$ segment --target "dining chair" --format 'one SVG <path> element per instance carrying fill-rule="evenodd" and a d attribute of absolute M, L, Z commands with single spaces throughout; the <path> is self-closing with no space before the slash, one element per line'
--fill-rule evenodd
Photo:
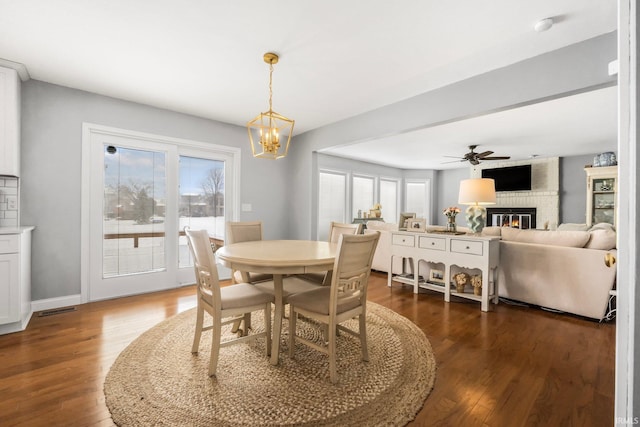
<path fill-rule="evenodd" d="M 366 335 L 366 311 L 367 289 L 373 256 L 379 237 L 379 232 L 361 235 L 340 235 L 337 252 L 330 286 L 323 286 L 311 291 L 292 295 L 288 300 L 290 306 L 289 321 L 289 356 L 294 359 L 295 345 L 296 341 L 300 342 L 328 355 L 330 378 L 332 383 L 337 383 L 336 350 L 337 331 L 341 330 L 360 338 L 362 360 L 368 361 L 368 353 Z M 327 337 L 328 343 L 319 343 L 307 339 L 297 334 L 296 326 L 298 314 L 319 323 Z M 359 326 L 357 332 L 340 324 L 357 316 Z"/>
<path fill-rule="evenodd" d="M 328 241 L 332 243 L 338 243 L 339 237 L 344 234 L 353 235 L 362 234 L 362 224 L 352 224 L 340 223 L 332 221 L 330 224 L 329 237 Z M 331 270 L 326 272 L 317 272 L 305 273 L 299 276 L 307 280 L 316 283 L 327 285 L 331 284 Z"/>
<path fill-rule="evenodd" d="M 225 244 L 230 244 L 251 241 L 263 240 L 263 227 L 261 221 L 243 222 L 232 222 L 228 221 L 226 224 Z M 260 273 L 244 272 L 236 270 L 232 270 L 232 283 L 255 283 L 267 280 L 272 280 L 272 275 L 268 274 Z"/>
<path fill-rule="evenodd" d="M 216 374 L 220 348 L 266 336 L 266 355 L 270 355 L 271 345 L 271 305 L 274 301 L 273 295 L 264 292 L 251 284 L 243 283 L 220 287 L 215 257 L 211 248 L 208 234 L 206 230 L 191 230 L 185 227 L 188 244 L 193 257 L 197 283 L 197 312 L 196 325 L 192 349 L 192 353 L 198 354 L 200 339 L 203 331 L 212 330 L 212 344 L 208 371 L 209 377 Z M 248 333 L 232 340 L 221 342 L 222 326 L 244 319 L 245 314 L 256 311 L 264 311 L 265 330 L 259 333 L 248 335 Z M 212 326 L 203 327 L 204 316 L 205 311 L 212 317 Z"/>

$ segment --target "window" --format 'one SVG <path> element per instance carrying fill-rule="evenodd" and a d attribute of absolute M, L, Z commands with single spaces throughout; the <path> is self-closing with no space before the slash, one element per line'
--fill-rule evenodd
<path fill-rule="evenodd" d="M 344 173 L 321 171 L 319 174 L 319 201 L 318 224 L 318 240 L 328 240 L 329 226 L 331 221 L 346 222 L 347 204 L 347 197 L 346 187 L 347 177 Z"/>
<path fill-rule="evenodd" d="M 382 206 L 382 215 L 386 223 L 387 222 L 394 223 L 398 221 L 398 181 L 387 179 L 380 179 L 380 195 L 379 199 Z"/>
<path fill-rule="evenodd" d="M 359 210 L 366 212 L 374 206 L 374 178 L 370 177 L 357 176 L 353 176 L 352 183 L 353 181 L 352 200 L 352 218 L 356 218 Z"/>
<path fill-rule="evenodd" d="M 406 193 L 405 212 L 415 212 L 417 217 L 427 219 L 427 224 L 431 224 L 430 218 L 428 218 L 428 209 L 431 205 L 430 200 L 430 195 L 429 180 L 423 181 L 406 181 Z"/>

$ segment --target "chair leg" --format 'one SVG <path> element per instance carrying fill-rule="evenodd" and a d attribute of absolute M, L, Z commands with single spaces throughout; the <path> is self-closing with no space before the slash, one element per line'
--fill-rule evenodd
<path fill-rule="evenodd" d="M 330 377 L 330 381 L 335 384 L 337 381 L 336 356 L 336 325 L 329 324 L 327 330 L 329 335 L 328 340 L 329 365 Z"/>
<path fill-rule="evenodd" d="M 265 307 L 265 311 L 264 315 L 265 319 L 266 346 L 266 352 L 267 356 L 271 356 L 271 347 L 272 343 L 271 332 L 271 302 L 268 302 Z"/>
<path fill-rule="evenodd" d="M 202 332 L 203 327 L 204 313 L 204 309 L 198 301 L 197 308 L 197 315 L 195 329 L 194 338 L 192 346 L 192 353 L 197 355 L 199 348 L 199 344 Z"/>
<path fill-rule="evenodd" d="M 209 368 L 208 375 L 213 377 L 216 373 L 219 356 L 220 347 L 221 339 L 221 324 L 220 319 L 214 319 L 214 324 L 212 330 L 212 341 L 210 359 Z"/>
<path fill-rule="evenodd" d="M 251 313 L 245 313 L 244 318 L 244 323 L 243 336 L 245 336 L 249 334 L 249 329 L 251 329 Z"/>
<path fill-rule="evenodd" d="M 362 361 L 369 361 L 367 342 L 366 323 L 366 313 L 362 312 L 359 317 L 359 334 L 361 343 L 362 355 Z"/>
<path fill-rule="evenodd" d="M 297 314 L 294 308 L 290 303 L 289 308 L 289 356 L 292 360 L 294 358 L 295 336 L 296 328 L 296 324 Z"/>

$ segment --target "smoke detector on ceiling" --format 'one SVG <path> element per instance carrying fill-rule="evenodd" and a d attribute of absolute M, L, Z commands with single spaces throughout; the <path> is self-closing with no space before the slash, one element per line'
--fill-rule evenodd
<path fill-rule="evenodd" d="M 553 23 L 553 19 L 551 18 L 546 18 L 537 22 L 534 26 L 535 31 L 538 32 L 542 32 L 546 31 L 552 27 Z"/>

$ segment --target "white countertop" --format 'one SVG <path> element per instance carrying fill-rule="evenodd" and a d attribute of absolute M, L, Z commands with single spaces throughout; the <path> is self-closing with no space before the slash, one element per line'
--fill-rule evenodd
<path fill-rule="evenodd" d="M 21 233 L 35 229 L 35 226 L 20 226 L 16 227 L 0 227 L 0 235 L 11 234 L 21 234 Z"/>

